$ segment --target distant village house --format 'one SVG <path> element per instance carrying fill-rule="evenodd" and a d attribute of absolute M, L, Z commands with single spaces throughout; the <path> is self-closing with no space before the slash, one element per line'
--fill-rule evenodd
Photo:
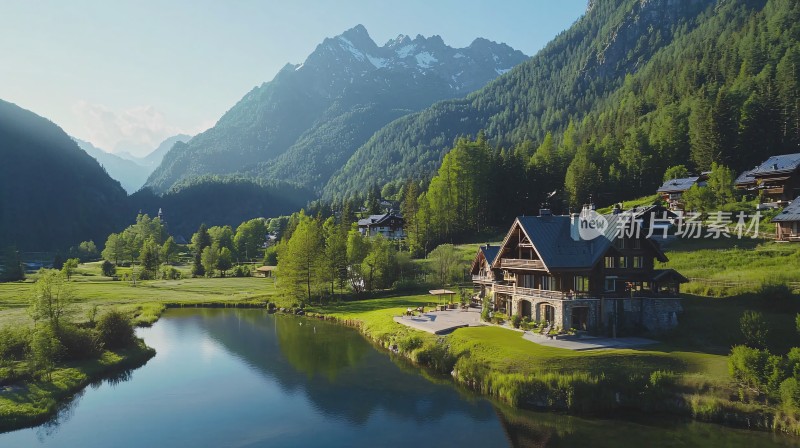
<path fill-rule="evenodd" d="M 733 183 L 737 189 L 759 193 L 762 204 L 777 207 L 785 206 L 800 194 L 800 153 L 774 156 L 770 157 L 760 165 L 751 170 L 741 173 Z"/>
<path fill-rule="evenodd" d="M 776 224 L 776 241 L 791 241 L 796 242 L 800 241 L 800 196 L 796 198 L 776 216 L 770 221 Z"/>
<path fill-rule="evenodd" d="M 390 212 L 380 215 L 371 215 L 358 221 L 359 232 L 363 235 L 370 236 L 382 235 L 386 238 L 394 240 L 406 238 L 404 227 L 404 221 L 403 217 L 396 214 Z"/>
<path fill-rule="evenodd" d="M 705 172 L 698 176 L 673 179 L 665 181 L 657 191 L 663 200 L 668 204 L 670 209 L 675 210 L 684 210 L 685 206 L 683 199 L 683 194 L 693 186 L 698 184 L 698 187 L 705 187 L 706 185 L 709 173 Z"/>

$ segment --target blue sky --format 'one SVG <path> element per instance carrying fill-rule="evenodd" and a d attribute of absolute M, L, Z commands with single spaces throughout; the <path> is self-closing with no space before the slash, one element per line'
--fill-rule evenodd
<path fill-rule="evenodd" d="M 476 36 L 506 43 L 531 56 L 580 17 L 586 8 L 587 0 L 524 0 L 494 1 L 469 0 L 335 1 L 309 0 L 284 1 L 218 0 L 167 1 L 87 0 L 1 0 L 0 5 L 0 98 L 17 104 L 55 122 L 72 135 L 87 140 L 104 149 L 143 154 L 154 148 L 162 139 L 180 132 L 195 134 L 213 125 L 218 118 L 249 90 L 272 78 L 285 63 L 301 63 L 325 37 L 331 37 L 361 23 L 380 46 L 399 34 L 431 36 L 438 33 L 450 47 L 466 47 Z"/>

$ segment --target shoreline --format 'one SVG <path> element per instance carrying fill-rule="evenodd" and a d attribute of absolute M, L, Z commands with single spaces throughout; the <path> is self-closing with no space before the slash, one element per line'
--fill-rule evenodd
<path fill-rule="evenodd" d="M 157 354 L 155 349 L 147 346 L 141 339 L 137 339 L 136 344 L 132 347 L 114 352 L 106 351 L 97 359 L 70 363 L 56 368 L 52 373 L 54 380 L 39 380 L 28 382 L 10 391 L 0 393 L 0 433 L 10 432 L 16 430 L 37 426 L 46 422 L 57 415 L 62 406 L 88 386 L 136 369 L 144 365 Z"/>
<path fill-rule="evenodd" d="M 562 412 L 573 416 L 594 417 L 601 415 L 624 419 L 625 414 L 641 412 L 654 416 L 668 415 L 672 418 L 684 418 L 736 428 L 770 432 L 792 436 L 800 436 L 800 422 L 776 409 L 761 405 L 750 411 L 722 404 L 714 397 L 699 390 L 684 390 L 667 380 L 658 391 L 653 389 L 650 382 L 639 384 L 627 384 L 604 375 L 578 374 L 572 375 L 550 374 L 539 377 L 529 374 L 504 372 L 491 366 L 471 363 L 469 353 L 454 353 L 447 341 L 447 337 L 430 335 L 420 331 L 398 325 L 394 331 L 385 332 L 371 331 L 362 319 L 338 316 L 331 312 L 313 310 L 298 316 L 292 309 L 267 308 L 270 302 L 251 302 L 210 301 L 202 303 L 171 302 L 147 304 L 158 305 L 158 313 L 148 315 L 151 319 L 137 320 L 137 325 L 143 327 L 150 326 L 159 319 L 165 310 L 175 308 L 216 308 L 261 309 L 276 314 L 323 320 L 353 328 L 374 345 L 402 358 L 417 368 L 442 375 L 454 384 L 518 409 L 535 411 Z M 68 390 L 51 396 L 56 401 L 36 415 L 13 417 L 0 416 L 0 433 L 41 424 L 57 413 L 59 405 L 93 382 L 102 380 L 117 371 L 142 367 L 156 352 L 140 340 L 135 353 L 122 357 L 115 363 L 83 379 Z M 151 305 L 146 312 L 151 313 L 155 310 Z"/>

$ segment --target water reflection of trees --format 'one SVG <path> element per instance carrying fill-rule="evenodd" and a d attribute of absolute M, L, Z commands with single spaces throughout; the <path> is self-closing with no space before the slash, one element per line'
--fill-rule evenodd
<path fill-rule="evenodd" d="M 63 401 L 57 404 L 56 411 L 54 415 L 42 424 L 36 427 L 36 436 L 40 443 L 44 443 L 46 439 L 51 437 L 58 432 L 61 425 L 68 422 L 73 416 L 81 399 L 86 391 L 86 387 L 77 392 L 68 400 Z M 140 366 L 132 367 L 128 367 L 110 371 L 104 375 L 88 383 L 86 386 L 96 390 L 104 384 L 115 386 L 132 378 L 134 371 Z M 147 361 L 141 364 L 144 365 Z"/>
<path fill-rule="evenodd" d="M 269 316 L 253 310 L 209 310 L 203 314 L 207 334 L 259 372 L 275 380 L 282 388 L 292 391 L 302 391 L 319 412 L 357 424 L 365 423 L 374 412 L 381 410 L 392 416 L 419 422 L 437 421 L 448 415 L 460 413 L 477 420 L 485 421 L 495 419 L 491 404 L 482 400 L 471 403 L 463 401 L 458 391 L 448 385 L 434 384 L 418 374 L 399 369 L 386 355 L 377 351 L 355 330 L 328 322 L 284 316 Z"/>

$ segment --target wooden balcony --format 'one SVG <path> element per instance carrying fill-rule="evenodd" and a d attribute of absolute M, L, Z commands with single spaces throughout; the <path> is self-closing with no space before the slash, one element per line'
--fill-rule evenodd
<path fill-rule="evenodd" d="M 518 296 L 528 296 L 526 297 L 554 300 L 568 300 L 587 297 L 587 295 L 583 293 L 574 293 L 570 294 L 560 291 L 543 290 L 530 288 L 517 287 L 513 285 L 498 285 L 500 284 L 494 286 L 494 291 L 498 293 L 503 293 Z"/>
<path fill-rule="evenodd" d="M 545 266 L 541 260 L 512 259 L 503 258 L 501 261 L 501 268 L 508 269 L 516 269 L 539 270 L 545 270 Z"/>
<path fill-rule="evenodd" d="M 472 275 L 472 281 L 474 282 L 487 283 L 493 283 L 495 279 L 491 276 L 476 275 Z"/>

